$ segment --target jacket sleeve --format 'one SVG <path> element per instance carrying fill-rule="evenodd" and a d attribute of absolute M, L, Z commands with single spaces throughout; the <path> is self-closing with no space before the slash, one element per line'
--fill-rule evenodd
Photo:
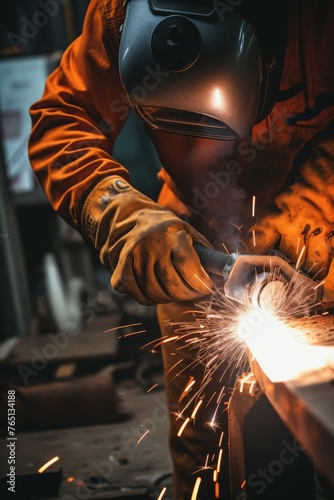
<path fill-rule="evenodd" d="M 129 181 L 129 175 L 126 169 L 111 157 L 113 145 L 129 113 L 129 104 L 123 92 L 118 71 L 118 40 L 114 30 L 113 37 L 110 27 L 112 13 L 113 7 L 119 16 L 121 2 L 117 0 L 91 0 L 86 16 L 82 33 L 68 48 L 63 55 L 58 68 L 48 77 L 43 95 L 30 109 L 32 127 L 29 143 L 29 153 L 31 165 L 46 195 L 55 211 L 71 225 L 80 231 L 80 211 L 85 199 L 92 188 L 102 179 L 110 175 L 118 175 Z"/>

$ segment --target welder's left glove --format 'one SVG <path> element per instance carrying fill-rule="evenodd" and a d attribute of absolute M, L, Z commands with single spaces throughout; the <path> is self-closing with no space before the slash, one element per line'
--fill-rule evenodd
<path fill-rule="evenodd" d="M 265 254 L 275 246 L 286 256 L 291 264 L 300 263 L 300 267 L 311 276 L 321 280 L 326 276 L 333 258 L 334 240 L 334 133 L 322 132 L 316 136 L 305 147 L 302 152 L 303 159 L 298 170 L 293 184 L 277 196 L 273 204 L 259 219 L 247 234 L 244 242 L 251 253 Z"/>

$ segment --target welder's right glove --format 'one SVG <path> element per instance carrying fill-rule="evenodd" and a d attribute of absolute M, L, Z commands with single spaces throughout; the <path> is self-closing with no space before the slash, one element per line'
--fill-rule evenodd
<path fill-rule="evenodd" d="M 327 275 L 334 255 L 334 132 L 326 131 L 317 135 L 302 151 L 302 160 L 299 166 L 293 183 L 276 197 L 273 205 L 263 214 L 259 218 L 247 234 L 244 242 L 247 248 L 254 253 L 265 254 L 278 243 L 278 248 L 288 259 L 291 264 L 299 263 L 300 267 L 311 276 L 321 280 Z"/>
<path fill-rule="evenodd" d="M 141 304 L 150 305 L 178 300 L 192 300 L 209 294 L 213 287 L 213 283 L 202 267 L 198 256 L 193 247 L 193 243 L 200 243 L 210 248 L 211 244 L 190 225 L 179 218 L 174 213 L 153 201 L 135 189 L 123 179 L 116 176 L 111 176 L 101 181 L 90 193 L 83 207 L 81 223 L 83 234 L 98 251 L 102 263 L 112 274 L 111 283 L 116 291 L 130 294 Z"/>

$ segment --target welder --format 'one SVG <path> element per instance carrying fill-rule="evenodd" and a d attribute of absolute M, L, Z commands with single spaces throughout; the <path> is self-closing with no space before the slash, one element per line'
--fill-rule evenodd
<path fill-rule="evenodd" d="M 111 275 L 111 283 L 116 291 L 130 295 L 141 304 L 156 307 L 162 335 L 175 336 L 171 323 L 186 319 L 185 311 L 193 310 L 200 301 L 207 299 L 214 287 L 213 278 L 202 266 L 194 244 L 230 252 L 266 254 L 275 247 L 293 264 L 300 258 L 300 268 L 311 277 L 322 279 L 329 273 L 333 254 L 334 228 L 334 3 L 324 0 L 241 1 L 91 0 L 81 34 L 64 52 L 59 67 L 48 77 L 43 97 L 31 107 L 32 127 L 29 149 L 32 166 L 52 206 L 62 218 L 79 231 L 89 246 L 98 252 L 100 260 Z M 217 450 L 217 435 L 207 425 L 217 398 L 199 408 L 195 425 L 189 425 L 177 436 L 182 420 L 176 416 L 188 400 L 179 396 L 191 377 L 198 386 L 203 375 L 203 366 L 193 363 L 196 353 L 180 340 L 163 344 L 163 357 L 170 417 L 170 445 L 174 468 L 175 500 L 190 500 L 198 471 Z M 141 116 L 161 162 L 161 191 L 156 202 L 132 187 L 129 172 L 113 156 L 113 147 L 131 108 Z M 228 498 L 227 412 L 220 410 L 218 419 L 225 449 L 220 477 L 220 498 Z M 204 471 L 197 498 L 208 500 L 215 497 L 212 470 Z M 226 390 L 219 404 L 225 410 L 234 374 L 227 370 L 223 380 Z M 212 387 L 224 376 L 220 373 L 210 383 Z M 193 407 L 183 412 L 183 418 L 189 417 Z"/>

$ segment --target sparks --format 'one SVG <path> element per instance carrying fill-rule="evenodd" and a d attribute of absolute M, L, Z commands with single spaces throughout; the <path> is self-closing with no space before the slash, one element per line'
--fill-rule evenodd
<path fill-rule="evenodd" d="M 231 254 L 230 253 L 227 247 L 223 242 L 222 245 L 224 249 L 227 254 Z"/>
<path fill-rule="evenodd" d="M 309 307 L 306 300 L 304 291 L 299 284 L 299 282 L 291 283 L 294 293 L 289 293 L 289 287 L 283 287 L 276 297 L 271 311 L 267 311 L 248 305 L 240 304 L 226 297 L 222 289 L 216 289 L 208 301 L 199 303 L 196 310 L 191 311 L 192 320 L 176 323 L 172 323 L 179 338 L 184 340 L 184 348 L 197 350 L 194 356 L 193 366 L 200 365 L 204 367 L 204 373 L 202 379 L 197 381 L 195 391 L 193 380 L 189 381 L 180 397 L 180 402 L 187 393 L 186 403 L 180 411 L 182 419 L 186 409 L 192 405 L 191 419 L 195 418 L 199 407 L 205 403 L 207 408 L 215 400 L 216 408 L 215 415 L 220 411 L 227 411 L 229 403 L 225 400 L 229 397 L 230 389 L 226 390 L 222 387 L 212 386 L 212 381 L 218 372 L 222 381 L 226 370 L 232 369 L 237 379 L 244 373 L 248 378 L 240 382 L 240 390 L 243 391 L 246 380 L 251 394 L 255 386 L 255 380 L 249 380 L 252 376 L 249 372 L 249 359 L 257 355 L 254 346 L 261 344 L 262 332 L 266 335 L 267 345 L 275 329 L 287 331 L 286 337 L 297 338 L 299 342 L 305 342 L 305 336 L 296 328 L 287 327 L 289 323 L 298 318 L 310 316 Z M 203 424 L 213 429 L 219 428 L 219 423 L 214 415 L 212 421 Z M 169 371 L 176 370 L 179 360 Z M 273 272 L 275 276 L 279 272 L 276 268 Z M 181 434 L 187 421 L 180 430 Z M 214 391 L 208 390 L 211 386 Z M 323 342 L 326 337 L 322 335 Z"/>
<path fill-rule="evenodd" d="M 178 403 L 180 403 L 191 389 L 192 387 L 195 383 L 196 382 L 194 377 L 192 376 L 191 376 L 186 386 L 181 394 L 181 396 L 179 398 Z"/>
<path fill-rule="evenodd" d="M 295 264 L 296 269 L 300 269 L 299 268 L 301 264 L 302 258 L 305 252 L 306 248 L 305 244 L 302 248 L 297 260 L 296 265 Z"/>
<path fill-rule="evenodd" d="M 297 255 L 299 254 L 300 240 L 300 236 L 299 236 L 297 241 L 296 254 Z"/>
<path fill-rule="evenodd" d="M 217 357 L 218 359 L 218 353 L 217 355 L 213 357 L 208 361 L 207 366 L 207 367 L 211 365 L 215 360 L 216 362 Z"/>
<path fill-rule="evenodd" d="M 256 382 L 255 378 L 250 385 L 249 392 L 249 394 L 252 394 L 254 387 L 256 383 Z"/>
<path fill-rule="evenodd" d="M 158 498 L 157 499 L 157 500 L 161 500 L 163 497 L 167 489 L 165 486 L 160 493 Z"/>
<path fill-rule="evenodd" d="M 225 393 L 224 390 L 225 392 L 225 386 L 223 386 L 218 396 L 217 401 L 217 405 L 220 405 L 220 403 Z"/>
<path fill-rule="evenodd" d="M 59 460 L 59 457 L 57 456 L 55 456 L 38 469 L 38 473 L 42 473 L 49 467 L 54 463 Z"/>
<path fill-rule="evenodd" d="M 209 461 L 209 454 L 207 454 L 206 457 L 204 465 L 202 466 L 192 474 L 197 474 L 204 471 L 212 470 L 213 468 L 213 467 L 208 465 Z"/>
<path fill-rule="evenodd" d="M 98 335 L 102 334 L 118 330 L 122 329 L 129 328 L 142 325 L 142 323 L 132 323 L 134 324 L 130 324 L 114 327 L 110 329 L 105 330 Z"/>
<path fill-rule="evenodd" d="M 179 338 L 179 336 L 174 336 L 172 337 L 168 337 L 168 338 L 163 340 L 163 343 L 167 343 L 175 340 Z"/>
<path fill-rule="evenodd" d="M 176 367 L 177 366 L 184 361 L 182 360 L 184 359 L 181 359 L 175 363 L 166 373 L 164 377 L 164 378 L 168 378 L 167 377 Z"/>
<path fill-rule="evenodd" d="M 254 219 L 255 215 L 255 211 L 256 201 L 256 196 L 253 196 L 252 201 L 252 216 Z"/>
<path fill-rule="evenodd" d="M 253 376 L 253 373 L 250 373 L 246 375 L 240 382 L 240 391 L 242 394 L 244 387 L 245 383 Z"/>
<path fill-rule="evenodd" d="M 191 415 L 191 419 L 195 419 L 197 413 L 199 409 L 203 402 L 203 399 L 200 399 L 193 411 Z"/>
<path fill-rule="evenodd" d="M 214 431 L 215 431 L 220 428 L 220 426 L 219 422 L 215 420 L 215 416 L 214 416 L 211 421 L 207 422 L 206 426 L 213 430 Z"/>
<path fill-rule="evenodd" d="M 146 437 L 149 432 L 149 430 L 145 430 L 147 431 L 141 436 L 137 442 L 138 445 L 145 437 Z"/>
<path fill-rule="evenodd" d="M 203 285 L 207 288 L 208 292 L 209 293 L 213 293 L 213 291 L 206 283 L 205 284 L 201 278 L 199 278 L 194 272 L 194 275 L 201 283 Z"/>
<path fill-rule="evenodd" d="M 291 281 L 291 285 L 279 288 L 270 310 L 261 309 L 250 304 L 240 304 L 226 297 L 223 289 L 215 289 L 207 301 L 201 301 L 191 313 L 191 319 L 169 324 L 174 327 L 176 335 L 169 340 L 165 337 L 158 342 L 183 340 L 181 347 L 176 343 L 175 351 L 186 349 L 194 351 L 193 361 L 188 366 L 189 370 L 199 365 L 204 368 L 200 379 L 190 376 L 181 393 L 178 402 L 183 404 L 175 415 L 183 422 L 176 436 L 181 437 L 189 423 L 193 425 L 205 425 L 216 431 L 220 426 L 219 419 L 228 408 L 231 389 L 224 378 L 226 371 L 232 369 L 236 380 L 240 380 L 240 392 L 244 391 L 246 386 L 251 395 L 256 383 L 253 373 L 249 373 L 249 360 L 255 358 L 265 364 L 264 370 L 273 382 L 286 380 L 293 375 L 302 373 L 298 365 L 300 356 L 296 354 L 296 349 L 310 348 L 312 343 L 320 342 L 325 343 L 329 341 L 328 332 L 323 333 L 320 325 L 315 336 L 309 304 L 299 281 Z M 198 474 L 208 469 L 212 469 L 216 490 L 216 498 L 219 498 L 219 485 L 218 476 L 222 467 L 223 453 L 223 432 L 218 432 L 217 436 L 219 443 L 217 451 L 217 461 L 212 459 L 209 466 L 207 457 L 205 466 L 193 473 Z M 172 371 L 174 379 L 183 373 L 177 366 L 185 360 L 180 359 L 166 372 L 165 379 Z M 200 420 L 202 407 L 210 409 L 211 420 L 205 423 Z M 201 477 L 197 477 L 191 499 L 196 500 L 201 482 Z M 297 266 L 301 264 L 305 247 L 299 254 Z M 320 317 L 325 321 L 326 312 L 322 311 Z M 274 269 L 273 274 L 276 278 L 279 270 Z M 255 232 L 253 232 L 254 246 L 256 246 Z M 185 418 L 187 409 L 190 417 Z M 321 282 L 316 287 L 325 284 Z M 234 378 L 230 385 L 234 385 Z"/>
<path fill-rule="evenodd" d="M 220 473 L 221 467 L 222 458 L 223 454 L 223 450 L 224 449 L 220 448 L 217 462 L 217 473 Z"/>
<path fill-rule="evenodd" d="M 191 418 L 187 417 L 180 428 L 177 434 L 177 435 L 179 438 L 182 434 L 184 430 L 188 424 L 190 420 L 190 419 Z"/>
<path fill-rule="evenodd" d="M 232 223 L 232 224 L 239 232 L 242 237 L 242 229 L 243 225 L 237 226 L 236 224 Z"/>
<path fill-rule="evenodd" d="M 324 280 L 320 282 L 315 286 L 314 285 L 314 290 L 315 290 L 321 286 L 325 284 L 326 280 Z"/>
<path fill-rule="evenodd" d="M 202 479 L 201 477 L 197 477 L 194 487 L 191 497 L 191 500 L 196 500 L 197 498 L 198 493 Z"/>
<path fill-rule="evenodd" d="M 256 247 L 256 237 L 255 230 L 252 230 L 253 240 L 253 246 Z"/>
<path fill-rule="evenodd" d="M 178 336 L 173 336 L 171 337 L 166 337 L 162 338 L 159 342 L 153 341 L 155 345 L 155 348 L 159 347 L 160 345 L 175 341 L 176 340 L 180 337 Z M 148 345 L 147 343 L 146 346 Z"/>
<path fill-rule="evenodd" d="M 154 384 L 151 388 L 150 387 L 147 391 L 148 394 L 150 392 L 158 386 L 157 382 L 156 384 Z"/>
<path fill-rule="evenodd" d="M 118 337 L 120 339 L 132 336 L 138 335 L 143 333 L 147 333 L 147 330 L 139 330 L 139 331 L 123 334 Z"/>

